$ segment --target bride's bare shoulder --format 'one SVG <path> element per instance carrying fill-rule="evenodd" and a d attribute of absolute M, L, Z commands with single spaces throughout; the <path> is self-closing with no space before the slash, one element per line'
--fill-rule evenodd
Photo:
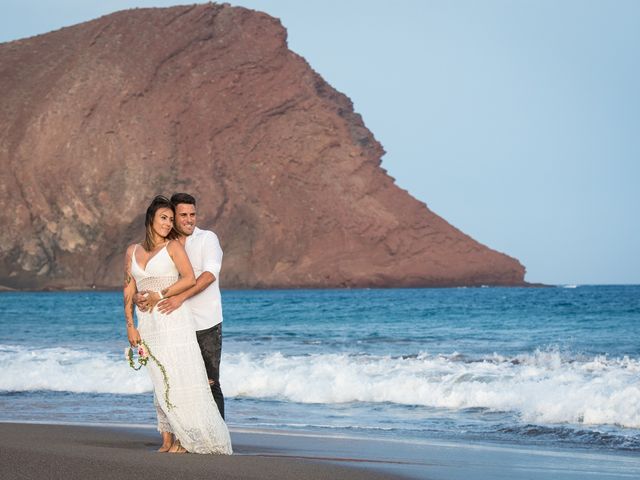
<path fill-rule="evenodd" d="M 174 239 L 168 241 L 166 247 L 168 251 L 171 255 L 178 250 L 183 250 L 184 252 L 184 248 L 182 245 L 178 240 Z"/>
<path fill-rule="evenodd" d="M 127 247 L 126 254 L 127 257 L 131 257 L 138 244 L 134 243 Z"/>

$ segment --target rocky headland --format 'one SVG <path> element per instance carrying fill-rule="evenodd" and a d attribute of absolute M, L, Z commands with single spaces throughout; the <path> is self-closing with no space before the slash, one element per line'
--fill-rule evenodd
<path fill-rule="evenodd" d="M 348 97 L 332 88 L 303 58 L 288 49 L 286 31 L 278 20 L 263 13 L 223 4 L 128 10 L 35 37 L 0 44 L 0 203 L 0 285 L 11 288 L 112 288 L 121 286 L 124 248 L 142 237 L 144 212 L 152 196 L 186 190 L 199 198 L 200 225 L 218 233 L 225 253 L 221 286 L 230 288 L 524 285 L 524 268 L 517 260 L 480 244 L 439 217 L 397 185 L 380 165 L 384 150 L 364 124 Z"/>

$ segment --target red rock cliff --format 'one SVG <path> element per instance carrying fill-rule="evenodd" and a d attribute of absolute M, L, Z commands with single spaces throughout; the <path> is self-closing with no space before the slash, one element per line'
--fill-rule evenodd
<path fill-rule="evenodd" d="M 241 8 L 212 4 L 198 6 L 129 10 L 39 36 L 0 45 L 0 163 L 0 224 L 0 285 L 18 288 L 56 288 L 119 287 L 125 246 L 142 238 L 144 210 L 155 193 L 192 192 L 199 200 L 200 225 L 217 231 L 225 252 L 222 281 L 224 287 L 441 286 L 464 285 L 523 285 L 525 267 L 514 259 L 483 246 L 455 228 L 396 185 L 379 165 L 383 151 L 346 96 L 333 89 L 299 56 L 287 49 L 286 32 L 278 20 L 265 14 Z"/>

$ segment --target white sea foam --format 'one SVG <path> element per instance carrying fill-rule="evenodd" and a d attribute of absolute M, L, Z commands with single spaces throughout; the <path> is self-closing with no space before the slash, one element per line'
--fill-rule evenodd
<path fill-rule="evenodd" d="M 62 348 L 30 349 L 22 347 L 2 345 L 0 349 L 0 391 L 35 391 L 42 390 L 81 393 L 107 393 L 124 394 L 148 392 L 152 389 L 150 380 L 144 372 L 135 372 L 129 367 L 122 354 L 117 356 L 104 353 Z"/>
<path fill-rule="evenodd" d="M 534 423 L 555 423 L 616 424 L 640 429 L 640 362 L 634 358 L 612 359 L 597 357 L 580 360 L 565 357 L 558 352 L 540 352 L 507 359 L 498 355 L 476 362 L 456 361 L 457 356 L 432 356 L 424 354 L 414 358 L 401 358 L 336 355 L 290 357 L 274 354 L 258 359 L 248 355 L 240 355 L 228 358 L 225 365 L 224 391 L 233 396 L 280 398 L 305 403 L 334 403 L 355 401 L 396 403 L 453 409 L 484 408 L 496 411 L 516 411 L 523 421 Z"/>
<path fill-rule="evenodd" d="M 614 424 L 640 429 L 640 360 L 632 358 L 583 357 L 566 355 L 556 351 L 538 351 L 534 353 L 507 358 L 496 354 L 477 361 L 465 361 L 462 355 L 438 356 L 426 354 L 404 358 L 377 356 L 334 354 L 299 356 L 286 356 L 280 353 L 260 355 L 244 353 L 224 355 L 221 382 L 226 396 L 265 399 L 275 399 L 306 403 L 381 402 L 451 409 L 482 408 L 490 410 L 516 412 L 524 423 L 550 423 Z M 6 346 L 0 348 L 0 391 L 22 391 L 45 390 L 125 394 L 150 392 L 151 385 L 144 371 L 134 372 L 127 365 L 122 356 L 57 348 L 30 351 Z"/>

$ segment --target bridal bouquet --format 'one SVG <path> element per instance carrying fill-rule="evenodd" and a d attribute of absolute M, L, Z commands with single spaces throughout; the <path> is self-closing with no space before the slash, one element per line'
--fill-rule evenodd
<path fill-rule="evenodd" d="M 131 368 L 135 370 L 139 370 L 148 363 L 149 357 L 149 350 L 145 343 L 143 342 L 136 347 L 136 351 L 138 355 L 138 360 L 139 366 L 137 367 L 135 366 L 133 348 L 128 346 L 125 350 L 125 357 L 128 361 Z"/>
<path fill-rule="evenodd" d="M 159 368 L 163 376 L 165 391 L 165 401 L 168 409 L 170 410 L 176 407 L 169 401 L 169 394 L 170 386 L 165 368 L 162 364 L 152 353 L 146 342 L 142 341 L 135 348 L 138 357 L 137 359 L 139 366 L 136 367 L 134 359 L 134 348 L 130 347 L 131 346 L 125 348 L 125 357 L 131 368 L 137 371 L 147 364 L 149 360 L 152 360 Z"/>

